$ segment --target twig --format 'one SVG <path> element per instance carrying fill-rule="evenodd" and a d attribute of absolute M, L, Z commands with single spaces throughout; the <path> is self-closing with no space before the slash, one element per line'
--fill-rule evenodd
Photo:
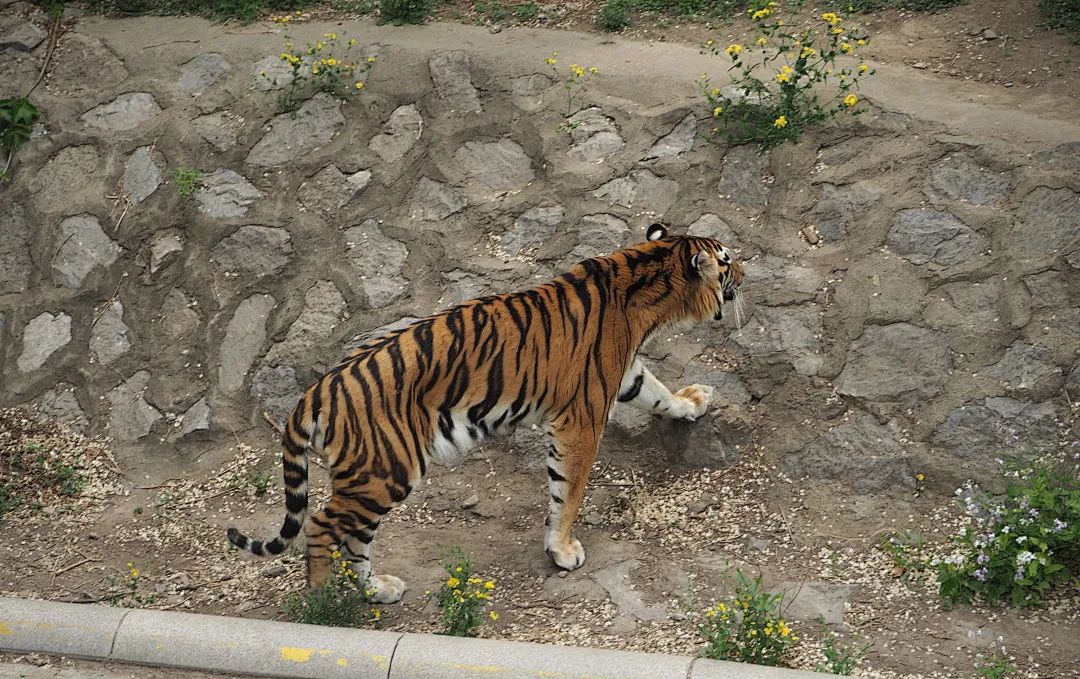
<path fill-rule="evenodd" d="M 264 411 L 263 410 L 262 415 L 264 419 L 279 435 L 284 436 L 285 431 L 272 418 L 268 412 Z"/>
<path fill-rule="evenodd" d="M 140 49 L 150 49 L 167 45 L 185 43 L 197 44 L 201 41 L 197 40 L 174 40 L 165 42 L 147 46 Z"/>
<path fill-rule="evenodd" d="M 57 576 L 67 572 L 79 566 L 92 562 L 100 562 L 102 559 L 87 557 L 78 562 L 67 566 L 54 572 L 54 576 Z"/>
<path fill-rule="evenodd" d="M 54 19 L 53 27 L 50 33 L 50 38 L 49 43 L 42 68 L 35 82 L 27 92 L 25 97 L 28 97 L 35 90 L 42 80 L 47 70 L 56 46 L 62 16 L 58 15 Z"/>

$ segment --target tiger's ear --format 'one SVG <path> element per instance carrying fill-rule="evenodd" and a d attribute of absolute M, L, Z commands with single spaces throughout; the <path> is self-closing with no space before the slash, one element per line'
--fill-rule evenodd
<path fill-rule="evenodd" d="M 650 241 L 658 240 L 668 237 L 668 232 L 665 226 L 659 223 L 654 223 L 647 228 L 647 240 Z"/>

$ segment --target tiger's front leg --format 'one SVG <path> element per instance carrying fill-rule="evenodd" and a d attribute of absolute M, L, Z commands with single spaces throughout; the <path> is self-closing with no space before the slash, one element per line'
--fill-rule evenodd
<path fill-rule="evenodd" d="M 550 497 L 545 542 L 545 549 L 557 565 L 568 570 L 574 570 L 585 563 L 585 552 L 580 542 L 572 536 L 572 528 L 581 507 L 589 474 L 597 454 L 602 428 L 591 425 L 583 414 L 576 416 L 570 413 L 563 422 L 552 426 L 550 433 L 551 441 L 547 461 Z"/>
<path fill-rule="evenodd" d="M 653 414 L 672 419 L 681 419 L 693 421 L 705 413 L 712 399 L 714 390 L 712 386 L 696 384 L 685 387 L 673 394 L 667 387 L 646 368 L 640 359 L 635 359 L 623 379 L 619 391 L 618 401 Z"/>

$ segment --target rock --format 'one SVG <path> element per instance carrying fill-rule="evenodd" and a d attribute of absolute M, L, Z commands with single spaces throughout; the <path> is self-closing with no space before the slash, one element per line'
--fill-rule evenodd
<path fill-rule="evenodd" d="M 263 577 L 270 578 L 276 578 L 286 574 L 287 570 L 282 564 L 271 564 L 263 569 L 262 573 Z"/>
<path fill-rule="evenodd" d="M 726 405 L 745 405 L 751 401 L 751 396 L 743 380 L 735 373 L 722 370 L 716 366 L 706 363 L 700 358 L 692 358 L 687 362 L 682 374 L 681 384 L 702 384 L 714 387 L 714 403 Z"/>
<path fill-rule="evenodd" d="M 44 393 L 33 402 L 34 409 L 38 415 L 37 420 L 42 423 L 51 422 L 58 422 L 65 425 L 76 432 L 83 433 L 89 426 L 89 422 L 78 402 L 75 392 L 75 387 L 65 382 L 61 382 L 51 390 Z"/>
<path fill-rule="evenodd" d="M 392 113 L 382 132 L 374 136 L 369 143 L 369 148 L 379 156 L 384 162 L 396 162 L 402 159 L 412 148 L 422 135 L 423 125 L 423 118 L 415 103 L 397 107 Z"/>
<path fill-rule="evenodd" d="M 28 287 L 33 266 L 30 251 L 30 230 L 25 210 L 21 204 L 12 202 L 0 214 L 0 295 L 24 292 Z"/>
<path fill-rule="evenodd" d="M 430 58 L 429 63 L 430 73 L 436 92 L 450 112 L 460 114 L 478 112 L 482 110 L 478 92 L 472 82 L 470 71 L 470 60 L 468 54 L 462 51 L 450 51 L 438 54 Z"/>
<path fill-rule="evenodd" d="M 585 259 L 608 254 L 615 250 L 621 248 L 627 237 L 629 232 L 626 222 L 609 214 L 592 214 L 581 217 L 579 229 L 579 243 L 563 260 L 564 265 L 568 266 Z"/>
<path fill-rule="evenodd" d="M 137 148 L 128 159 L 122 179 L 122 188 L 124 193 L 132 203 L 136 204 L 140 203 L 154 193 L 162 182 L 162 175 L 161 170 L 154 158 L 149 145 Z"/>
<path fill-rule="evenodd" d="M 128 338 L 128 328 L 123 321 L 124 308 L 119 299 L 113 299 L 97 317 L 93 325 L 89 345 L 91 355 L 102 365 L 108 365 L 127 352 L 130 348 L 130 342 Z"/>
<path fill-rule="evenodd" d="M 1074 298 L 1065 276 L 1061 271 L 1051 270 L 1025 277 L 1023 282 L 1030 293 L 1031 305 L 1035 308 L 1062 308 L 1070 306 Z"/>
<path fill-rule="evenodd" d="M 1080 243 L 1080 195 L 1067 189 L 1056 189 L 1040 186 L 1024 197 L 1016 213 L 1016 222 L 1006 240 L 1006 246 L 1013 256 L 1033 263 L 1049 261 L 1053 258 L 1075 251 Z"/>
<path fill-rule="evenodd" d="M 454 158 L 465 174 L 490 189 L 496 191 L 517 191 L 528 185 L 535 177 L 532 161 L 519 144 L 505 137 L 497 142 L 468 141 L 455 151 Z"/>
<path fill-rule="evenodd" d="M 751 441 L 753 434 L 753 421 L 741 407 L 724 404 L 724 407 L 713 407 L 704 415 L 691 423 L 683 421 L 663 419 L 659 420 L 660 445 L 670 455 L 674 456 L 680 465 L 694 468 L 722 468 L 732 465 L 738 460 L 741 450 Z"/>
<path fill-rule="evenodd" d="M 928 64 L 924 62 L 920 61 L 918 61 L 913 64 L 913 68 L 922 70 L 928 68 Z"/>
<path fill-rule="evenodd" d="M 360 278 L 361 285 L 367 298 L 369 308 L 376 309 L 386 306 L 400 298 L 404 293 L 407 283 L 401 276 L 402 269 L 409 252 L 404 244 L 385 235 L 375 219 L 368 219 L 360 225 L 346 230 L 345 237 L 348 250 L 346 255 Z"/>
<path fill-rule="evenodd" d="M 221 111 L 197 117 L 191 121 L 192 126 L 198 134 L 217 150 L 223 152 L 237 145 L 239 134 L 243 126 L 244 119 L 225 111 Z"/>
<path fill-rule="evenodd" d="M 656 215 L 663 215 L 675 202 L 679 188 L 678 182 L 659 178 L 647 169 L 632 170 L 626 177 L 611 180 L 593 192 L 593 196 L 606 201 L 613 205 L 618 205 L 640 211 L 646 211 Z"/>
<path fill-rule="evenodd" d="M 181 236 L 177 233 L 169 232 L 156 236 L 150 248 L 149 273 L 153 275 L 173 262 L 183 250 L 183 242 Z"/>
<path fill-rule="evenodd" d="M 412 193 L 411 200 L 412 207 L 411 216 L 413 220 L 440 221 L 459 211 L 463 210 L 468 204 L 468 199 L 460 192 L 442 183 L 432 180 L 427 177 L 422 177 L 417 184 Z"/>
<path fill-rule="evenodd" d="M 219 350 L 218 383 L 222 392 L 229 394 L 239 391 L 243 387 L 244 378 L 266 340 L 266 322 L 277 301 L 270 295 L 253 295 L 240 302 L 226 327 L 225 335 Z"/>
<path fill-rule="evenodd" d="M 129 75 L 122 61 L 99 39 L 85 34 L 66 30 L 58 42 L 58 51 L 62 53 L 62 58 L 54 59 L 50 68 L 49 85 L 67 95 L 78 97 L 93 95 L 109 91 L 126 79 Z"/>
<path fill-rule="evenodd" d="M 247 213 L 249 206 L 264 195 L 245 178 L 231 169 L 219 169 L 211 173 L 203 176 L 195 196 L 200 212 L 208 216 L 218 218 L 242 216 Z"/>
<path fill-rule="evenodd" d="M 240 228 L 214 246 L 211 252 L 213 260 L 223 272 L 248 274 L 257 277 L 266 276 L 280 271 L 288 262 L 293 250 L 289 233 L 285 228 L 248 225 Z"/>
<path fill-rule="evenodd" d="M 334 164 L 327 166 L 306 181 L 302 183 L 298 191 L 298 198 L 305 208 L 325 212 L 332 212 L 342 207 L 369 184 L 372 177 L 371 171 L 364 169 L 348 175 L 341 172 Z"/>
<path fill-rule="evenodd" d="M 785 618 L 807 623 L 820 620 L 826 625 L 843 626 L 845 611 L 854 589 L 852 585 L 815 581 L 781 582 L 776 589 L 784 595 Z"/>
<path fill-rule="evenodd" d="M 887 242 L 892 250 L 917 265 L 931 264 L 932 269 L 939 271 L 971 262 L 987 252 L 990 246 L 988 239 L 973 230 L 950 213 L 929 209 L 906 209 L 898 212 L 887 236 Z"/>
<path fill-rule="evenodd" d="M 277 55 L 270 55 L 254 63 L 252 67 L 253 83 L 255 89 L 263 91 L 279 90 L 291 84 L 294 79 L 292 67 Z"/>
<path fill-rule="evenodd" d="M 1070 399 L 1074 402 L 1080 400 L 1077 395 L 1080 395 L 1080 361 L 1077 361 L 1073 366 L 1065 382 L 1064 388 L 1068 391 Z"/>
<path fill-rule="evenodd" d="M 775 308 L 763 307 L 758 308 L 742 329 L 733 335 L 734 342 L 752 357 L 759 357 L 771 362 L 790 363 L 800 375 L 815 375 L 822 364 L 821 321 L 816 305 L 802 305 L 804 306 Z"/>
<path fill-rule="evenodd" d="M 996 40 L 1000 36 L 996 32 L 991 29 L 986 29 L 981 34 L 983 39 L 989 41 Z"/>
<path fill-rule="evenodd" d="M 983 375 L 1000 383 L 1011 396 L 1042 401 L 1058 395 L 1064 384 L 1064 378 L 1060 367 L 1047 362 L 1048 353 L 1046 349 L 1019 342 L 1010 347 L 1000 361 L 983 371 Z"/>
<path fill-rule="evenodd" d="M 249 153 L 246 160 L 248 164 L 261 167 L 282 165 L 308 155 L 329 143 L 344 123 L 344 118 L 341 112 L 341 102 L 328 94 L 320 92 L 307 101 L 295 112 L 275 116 L 269 124 L 271 128 L 254 146 Z"/>
<path fill-rule="evenodd" d="M 600 107 L 590 107 L 575 113 L 567 119 L 567 125 L 572 141 L 580 143 L 599 133 L 608 132 L 617 134 L 618 130 L 613 119 L 605 115 Z"/>
<path fill-rule="evenodd" d="M 132 130 L 153 119 L 162 111 L 151 94 L 143 92 L 129 92 L 118 96 L 109 102 L 98 106 L 84 113 L 80 118 L 85 124 L 103 132 L 119 132 Z"/>
<path fill-rule="evenodd" d="M 692 150 L 697 140 L 697 121 L 692 112 L 688 113 L 669 133 L 658 140 L 646 155 L 644 160 L 649 160 L 673 157 Z"/>
<path fill-rule="evenodd" d="M 710 238 L 721 242 L 730 247 L 737 247 L 737 240 L 734 229 L 715 214 L 707 213 L 700 217 L 688 227 L 687 234 L 691 236 Z"/>
<path fill-rule="evenodd" d="M 851 484 L 858 493 L 871 493 L 898 486 L 914 488 L 914 478 L 907 450 L 899 442 L 900 435 L 895 425 L 882 426 L 871 416 L 862 411 L 854 410 L 846 414 L 842 423 L 830 429 L 797 452 L 784 456 L 782 465 L 785 472 L 794 478 L 805 477 L 836 480 Z"/>
<path fill-rule="evenodd" d="M 1012 181 L 1011 173 L 993 173 L 974 161 L 970 154 L 957 154 L 946 157 L 932 165 L 929 169 L 927 184 L 927 193 L 932 197 L 949 200 L 961 200 L 978 205 L 998 203 L 1006 197 Z"/>
<path fill-rule="evenodd" d="M 523 212 L 515 221 L 513 227 L 502 236 L 499 243 L 499 249 L 510 257 L 514 257 L 524 253 L 532 253 L 554 236 L 557 226 L 563 222 L 565 212 L 562 205 L 531 207 Z"/>
<path fill-rule="evenodd" d="M 1073 141 L 1064 143 L 1035 155 L 1038 163 L 1049 170 L 1074 173 L 1080 171 L 1080 141 Z"/>
<path fill-rule="evenodd" d="M 266 366 L 260 367 L 253 376 L 250 391 L 252 396 L 259 401 L 264 411 L 268 413 L 279 426 L 283 426 L 285 422 L 296 407 L 303 393 L 296 380 L 295 370 L 289 365 L 272 367 Z"/>
<path fill-rule="evenodd" d="M 848 228 L 862 219 L 869 208 L 881 198 L 882 192 L 875 184 L 868 180 L 864 180 L 851 185 L 838 186 L 823 183 L 821 197 L 808 214 L 807 219 L 816 229 L 819 236 L 827 241 L 839 241 L 847 235 Z"/>
<path fill-rule="evenodd" d="M 623 139 L 616 132 L 599 132 L 582 142 L 571 147 L 568 152 L 568 156 L 577 160 L 589 162 L 601 162 L 614 153 L 622 149 L 624 145 Z"/>
<path fill-rule="evenodd" d="M 479 504 L 480 500 L 478 493 L 473 493 L 462 501 L 461 507 L 464 509 L 470 509 L 474 507 Z"/>
<path fill-rule="evenodd" d="M 1049 402 L 1035 403 L 1004 397 L 986 398 L 982 405 L 965 405 L 952 411 L 928 438 L 931 444 L 959 457 L 970 458 L 981 458 L 985 462 L 989 462 L 1006 451 L 1020 447 L 1030 452 L 1046 452 L 1056 447 L 1058 440 L 1058 432 L 1053 404 Z"/>
<path fill-rule="evenodd" d="M 162 416 L 160 412 L 145 400 L 144 394 L 150 380 L 150 372 L 141 369 L 106 395 L 111 407 L 108 426 L 110 435 L 113 439 L 124 442 L 134 442 L 146 436 Z"/>
<path fill-rule="evenodd" d="M 748 268 L 748 272 L 741 291 L 758 303 L 770 306 L 782 306 L 798 303 L 814 301 L 826 283 L 821 273 L 800 262 L 771 255 L 766 255 L 755 262 L 754 266 Z"/>
<path fill-rule="evenodd" d="M 39 195 L 37 202 L 39 209 L 53 213 L 71 201 L 65 197 L 86 188 L 91 178 L 96 174 L 102 165 L 97 151 L 92 144 L 72 147 L 67 147 L 56 153 L 28 184 L 29 192 Z"/>
<path fill-rule="evenodd" d="M 532 75 L 521 76 L 511 79 L 510 83 L 511 95 L 519 97 L 532 97 L 541 95 L 551 84 L 551 80 L 546 76 L 542 74 L 530 74 Z"/>
<path fill-rule="evenodd" d="M 176 86 L 179 91 L 196 95 L 200 94 L 224 76 L 231 68 L 224 56 L 218 53 L 206 52 L 200 54 L 187 62 L 180 67 L 180 75 L 177 81 Z"/>
<path fill-rule="evenodd" d="M 854 397 L 886 401 L 912 396 L 924 399 L 934 396 L 941 391 L 953 366 L 946 336 L 942 333 L 904 323 L 897 323 L 892 325 L 867 327 L 860 338 L 854 341 L 849 348 L 844 368 L 834 384 L 838 393 Z"/>
<path fill-rule="evenodd" d="M 490 281 L 475 272 L 465 271 L 461 269 L 454 269 L 443 274 L 445 292 L 440 301 L 452 306 L 493 292 Z"/>
<path fill-rule="evenodd" d="M 53 279 L 56 284 L 70 288 L 79 288 L 86 276 L 99 267 L 106 268 L 117 259 L 121 251 L 118 245 L 104 233 L 97 218 L 89 214 L 83 214 L 66 218 L 59 223 L 55 243 L 59 244 L 52 261 Z"/>
<path fill-rule="evenodd" d="M 629 615 L 640 621 L 647 621 L 662 620 L 668 618 L 666 608 L 645 605 L 640 593 L 636 591 L 630 582 L 630 573 L 642 565 L 638 560 L 630 559 L 598 570 L 591 575 L 592 579 L 606 591 L 613 604 L 618 607 L 620 614 Z"/>
<path fill-rule="evenodd" d="M 28 52 L 32 50 L 45 40 L 47 33 L 29 21 L 12 24 L 0 32 L 0 50 L 9 47 Z"/>
<path fill-rule="evenodd" d="M 743 145 L 732 148 L 725 157 L 721 177 L 717 190 L 721 196 L 725 196 L 735 203 L 757 209 L 763 209 L 768 203 L 770 188 L 764 181 L 764 176 L 767 170 L 767 161 L 755 145 Z"/>
<path fill-rule="evenodd" d="M 416 317 L 407 316 L 388 324 L 376 328 L 370 331 L 355 336 L 345 342 L 343 346 L 343 356 L 347 355 L 371 341 L 384 337 L 398 330 L 408 327 L 420 319 Z"/>
<path fill-rule="evenodd" d="M 52 354 L 66 346 L 71 340 L 71 317 L 62 311 L 55 314 L 44 312 L 31 320 L 25 327 L 22 338 L 23 350 L 17 361 L 17 368 L 25 374 L 41 367 Z"/>
<path fill-rule="evenodd" d="M 574 145 L 568 150 L 568 156 L 577 160 L 592 162 L 598 162 L 621 149 L 624 143 L 612 119 L 604 115 L 601 108 L 591 107 L 573 114 L 567 122 Z"/>
<path fill-rule="evenodd" d="M 202 397 L 182 414 L 179 434 L 177 438 L 183 438 L 189 434 L 198 431 L 207 431 L 210 427 L 210 416 L 211 412 L 210 407 L 205 397 Z"/>
<path fill-rule="evenodd" d="M 994 277 L 980 283 L 957 282 L 941 286 L 928 294 L 929 301 L 923 312 L 924 322 L 931 327 L 947 331 L 954 350 L 970 353 L 996 348 L 998 341 L 1008 341 L 1001 333 L 1005 326 L 1001 319 L 1000 300 L 1002 293 L 1002 284 L 999 277 Z"/>
<path fill-rule="evenodd" d="M 267 365 L 279 365 L 287 363 L 311 363 L 311 350 L 330 336 L 332 330 L 339 324 L 342 312 L 346 309 L 345 300 L 338 289 L 331 281 L 323 280 L 317 282 L 307 290 L 300 315 L 291 325 L 283 341 L 271 347 L 264 360 Z"/>
<path fill-rule="evenodd" d="M 820 237 L 816 230 L 812 227 L 808 226 L 801 229 L 801 233 L 810 245 L 816 245 L 820 241 Z"/>
<path fill-rule="evenodd" d="M 162 339 L 168 341 L 177 341 L 190 338 L 198 327 L 201 321 L 197 312 L 192 308 L 193 304 L 180 288 L 173 288 L 166 296 L 162 304 L 162 314 L 158 320 Z"/>

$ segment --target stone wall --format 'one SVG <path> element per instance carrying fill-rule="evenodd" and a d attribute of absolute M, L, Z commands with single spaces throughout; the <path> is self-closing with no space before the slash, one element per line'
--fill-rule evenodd
<path fill-rule="evenodd" d="M 632 412 L 617 410 L 607 445 L 669 450 L 668 464 L 715 465 L 732 460 L 746 445 L 760 445 L 793 475 L 838 479 L 865 493 L 913 483 L 918 470 L 940 489 L 993 468 L 993 459 L 1018 446 L 1048 450 L 1069 439 L 1066 389 L 1080 399 L 1080 142 L 1032 148 L 1007 139 L 954 137 L 942 124 L 875 107 L 855 124 L 828 129 L 763 157 L 750 147 L 723 148 L 701 142 L 710 120 L 682 83 L 669 104 L 644 106 L 599 78 L 583 98 L 572 133 L 559 132 L 566 92 L 536 66 L 463 50 L 386 45 L 372 49 L 380 61 L 364 94 L 343 102 L 321 93 L 310 97 L 294 114 L 278 113 L 278 99 L 290 76 L 279 67 L 280 37 L 184 39 L 199 23 L 146 19 L 122 29 L 103 21 L 67 26 L 38 102 L 48 114 L 19 156 L 13 182 L 0 190 L 0 404 L 28 404 L 89 434 L 108 434 L 128 464 L 192 461 L 214 443 L 265 433 L 262 412 L 281 419 L 309 383 L 361 334 L 474 296 L 530 286 L 578 260 L 642 240 L 645 225 L 661 219 L 680 232 L 717 237 L 733 245 L 748 263 L 742 319 L 658 339 L 645 354 L 668 384 L 709 383 L 719 395 L 710 416 L 692 427 L 656 424 Z M 37 75 L 45 33 L 11 12 L 2 40 L 0 98 L 20 94 Z M 180 196 L 173 175 L 180 166 L 206 172 L 194 196 Z"/>

